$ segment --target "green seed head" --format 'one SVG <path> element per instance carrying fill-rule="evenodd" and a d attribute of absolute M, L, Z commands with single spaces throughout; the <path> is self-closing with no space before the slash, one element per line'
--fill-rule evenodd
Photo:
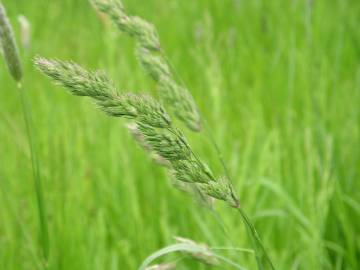
<path fill-rule="evenodd" d="M 5 9 L 0 2 L 0 42 L 3 52 L 4 58 L 10 73 L 14 80 L 18 82 L 22 79 L 22 71 L 20 59 L 17 47 L 15 41 L 11 25 L 7 17 Z"/>

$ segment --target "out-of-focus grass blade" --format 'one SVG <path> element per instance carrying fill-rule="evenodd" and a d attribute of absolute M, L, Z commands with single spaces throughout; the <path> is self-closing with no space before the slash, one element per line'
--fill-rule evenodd
<path fill-rule="evenodd" d="M 146 270 L 146 266 L 147 267 L 153 262 L 157 259 L 165 255 L 176 252 L 200 253 L 205 251 L 204 250 L 204 249 L 198 246 L 185 243 L 180 243 L 178 244 L 174 244 L 161 249 L 155 252 L 146 258 L 141 265 L 138 270 Z M 232 266 L 235 269 L 241 270 L 245 270 L 246 269 L 242 267 L 236 263 L 228 259 L 216 254 L 213 254 L 216 258 L 225 263 Z"/>

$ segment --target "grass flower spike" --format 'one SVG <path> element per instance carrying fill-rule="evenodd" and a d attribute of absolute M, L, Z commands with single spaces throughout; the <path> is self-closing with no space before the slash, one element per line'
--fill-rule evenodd
<path fill-rule="evenodd" d="M 86 96 L 92 98 L 100 109 L 110 116 L 117 117 L 123 117 L 131 120 L 136 127 L 137 137 L 137 141 L 141 140 L 141 145 L 146 147 L 155 153 L 157 157 L 169 166 L 170 170 L 176 179 L 181 182 L 194 184 L 200 192 L 216 199 L 223 200 L 235 208 L 238 204 L 236 199 L 231 194 L 231 189 L 227 188 L 227 184 L 222 182 L 218 182 L 206 164 L 200 160 L 192 150 L 181 131 L 175 128 L 169 116 L 161 104 L 149 96 L 118 92 L 113 84 L 104 73 L 88 71 L 73 62 L 68 62 L 53 60 L 37 57 L 34 62 L 38 69 L 51 78 L 57 83 L 65 87 L 73 94 L 77 96 Z"/>
<path fill-rule="evenodd" d="M 22 78 L 22 69 L 18 49 L 15 43 L 14 35 L 11 26 L 7 17 L 5 9 L 0 2 L 0 42 L 3 52 L 6 63 L 11 75 L 15 81 L 19 82 Z"/>

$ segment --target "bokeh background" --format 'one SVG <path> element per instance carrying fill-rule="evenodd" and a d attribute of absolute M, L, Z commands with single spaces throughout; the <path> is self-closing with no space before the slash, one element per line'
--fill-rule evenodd
<path fill-rule="evenodd" d="M 360 269 L 360 259 L 360 2 L 347 0 L 252 0 L 187 0 L 123 0 L 128 12 L 143 17 L 156 25 L 165 51 L 172 64 L 191 91 L 210 127 L 227 163 L 242 205 L 254 222 L 277 269 Z M 136 60 L 133 40 L 117 31 L 110 22 L 99 17 L 86 0 L 3 0 L 20 44 L 19 14 L 25 15 L 31 24 L 31 46 L 27 50 L 21 48 L 25 76 L 23 84 L 31 100 L 50 237 L 50 256 L 46 269 L 136 269 L 149 254 L 174 242 L 173 236 L 183 236 L 213 247 L 223 246 L 249 248 L 250 244 L 239 215 L 224 204 L 216 203 L 215 209 L 227 229 L 226 236 L 212 213 L 172 187 L 163 169 L 154 164 L 133 140 L 124 126 L 124 120 L 107 117 L 96 109 L 89 100 L 71 96 L 36 71 L 30 61 L 35 55 L 75 61 L 88 68 L 105 70 L 121 90 L 152 93 L 156 97 L 156 86 L 144 73 Z M 0 69 L 0 269 L 44 269 L 40 241 L 42 232 L 39 225 L 29 151 L 18 91 L 2 60 Z M 205 133 L 196 135 L 187 132 L 190 143 L 201 157 L 208 162 L 219 177 L 222 173 L 217 157 Z M 227 250 L 220 253 L 249 269 L 256 269 L 251 254 Z M 176 269 L 209 269 L 209 267 L 184 258 Z M 169 262 L 179 257 L 174 255 L 166 258 Z"/>

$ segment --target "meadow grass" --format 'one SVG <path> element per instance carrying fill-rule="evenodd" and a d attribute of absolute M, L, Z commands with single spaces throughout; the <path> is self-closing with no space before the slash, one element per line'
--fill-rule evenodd
<path fill-rule="evenodd" d="M 359 201 L 360 123 L 359 33 L 357 29 L 360 7 L 356 1 L 296 1 L 172 1 L 155 0 L 151 1 L 124 1 L 128 10 L 155 23 L 168 56 L 188 86 L 201 110 L 208 120 L 228 166 L 241 204 L 251 215 L 278 269 L 357 269 L 359 254 L 360 205 Z M 49 269 L 136 269 L 149 254 L 173 242 L 172 236 L 179 235 L 213 246 L 232 246 L 208 211 L 195 205 L 191 200 L 168 185 L 163 171 L 153 164 L 133 141 L 120 122 L 109 119 L 88 104 L 49 87 L 49 83 L 33 69 L 30 58 L 24 58 L 24 84 L 33 85 L 29 91 L 37 130 L 39 157 L 43 162 L 41 169 L 51 238 Z M 105 69 L 116 83 L 128 89 L 154 90 L 151 80 L 145 76 L 133 55 L 133 41 L 115 32 L 106 21 L 101 25 L 87 1 L 4 1 L 13 22 L 19 14 L 25 14 L 33 27 L 30 56 L 38 54 L 65 59 L 71 59 L 88 67 Z M 0 65 L 0 185 L 5 192 L 0 195 L 0 261 L 4 269 L 35 269 L 42 260 L 41 247 L 37 239 L 38 223 L 26 137 L 17 95 L 8 94 L 14 86 L 4 65 Z M 237 246 L 250 247 L 240 220 L 225 205 L 217 204 L 217 209 Z M 211 167 L 220 171 L 216 153 L 196 134 L 186 133 L 196 151 L 207 157 Z M 253 256 L 224 250 L 225 254 L 253 270 Z M 208 269 L 189 260 L 178 269 Z"/>

